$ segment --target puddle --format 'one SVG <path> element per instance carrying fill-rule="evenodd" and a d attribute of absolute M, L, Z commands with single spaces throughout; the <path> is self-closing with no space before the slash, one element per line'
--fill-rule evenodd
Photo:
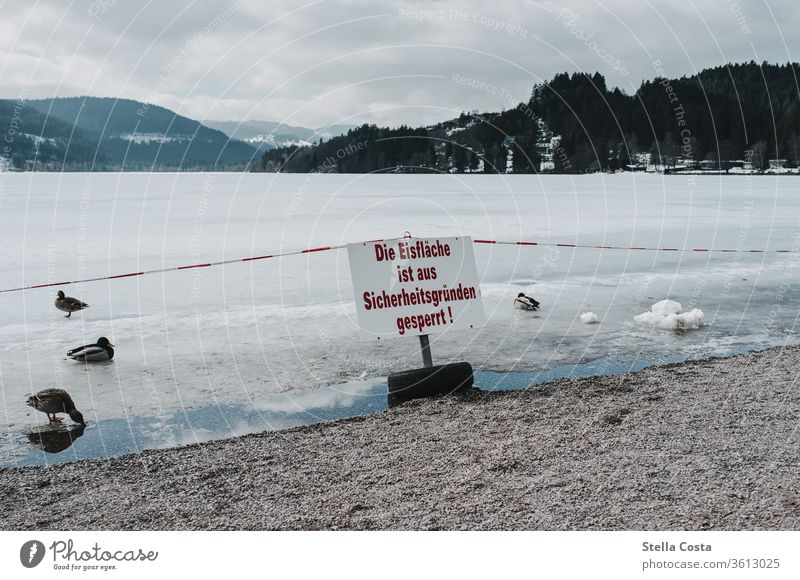
<path fill-rule="evenodd" d="M 484 371 L 475 373 L 476 385 L 483 390 L 498 391 L 523 390 L 535 385 L 564 378 L 574 378 L 592 376 L 608 376 L 621 374 L 627 372 L 634 372 L 653 365 L 650 361 L 640 360 L 624 363 L 607 358 L 603 358 L 587 363 L 561 365 L 540 371 L 510 372 L 502 372 Z M 679 362 L 684 359 L 677 358 L 666 362 Z"/>
<path fill-rule="evenodd" d="M 137 417 L 104 420 L 81 427 L 67 423 L 54 429 L 46 425 L 34 426 L 28 431 L 11 431 L 0 443 L 0 467 L 47 465 L 86 459 L 107 458 L 149 449 L 166 448 L 206 441 L 224 439 L 257 432 L 281 430 L 293 427 L 382 412 L 388 409 L 386 382 L 380 382 L 354 393 L 348 391 L 345 385 L 278 395 L 259 402 L 258 406 L 238 405 L 221 405 L 198 408 L 152 417 Z M 654 365 L 650 361 L 638 358 L 623 360 L 603 358 L 584 363 L 562 365 L 543 370 L 511 372 L 475 371 L 475 386 L 486 391 L 521 390 L 556 379 L 594 376 L 608 376 L 639 370 Z M 659 360 L 659 364 L 684 361 L 699 357 L 677 355 Z M 725 353 L 731 356 L 754 350 L 743 348 Z M 326 405 L 315 407 L 310 401 L 326 400 Z"/>
<path fill-rule="evenodd" d="M 218 405 L 193 409 L 151 417 L 132 417 L 128 419 L 113 419 L 91 422 L 70 442 L 67 429 L 76 425 L 60 426 L 54 430 L 45 425 L 32 429 L 30 433 L 10 432 L 0 446 L 0 467 L 56 464 L 84 459 L 105 458 L 151 449 L 172 447 L 194 443 L 228 438 L 256 432 L 280 430 L 298 426 L 331 421 L 347 417 L 370 414 L 387 409 L 387 387 L 385 383 L 375 385 L 367 391 L 347 397 L 340 397 L 331 405 L 321 408 L 303 408 L 309 392 L 297 393 L 296 398 L 289 394 L 277 396 L 257 408 L 246 405 Z M 327 387 L 318 391 L 332 391 L 337 387 Z M 46 434 L 43 442 L 42 431 Z"/>

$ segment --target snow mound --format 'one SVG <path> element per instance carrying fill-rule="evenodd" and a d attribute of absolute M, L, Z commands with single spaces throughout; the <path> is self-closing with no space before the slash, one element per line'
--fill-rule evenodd
<path fill-rule="evenodd" d="M 639 324 L 656 328 L 668 330 L 687 330 L 696 329 L 703 325 L 704 321 L 704 314 L 702 310 L 695 308 L 688 312 L 682 312 L 682 305 L 677 302 L 669 300 L 663 300 L 652 305 L 650 311 L 641 314 L 634 317 L 634 321 Z"/>
<path fill-rule="evenodd" d="M 680 314 L 682 311 L 682 305 L 678 302 L 666 299 L 656 303 L 651 306 L 651 312 L 657 314 L 664 316 L 668 316 L 670 314 Z"/>
<path fill-rule="evenodd" d="M 590 324 L 599 323 L 599 317 L 595 313 L 591 312 L 585 312 L 580 315 L 581 321 L 586 324 Z"/>

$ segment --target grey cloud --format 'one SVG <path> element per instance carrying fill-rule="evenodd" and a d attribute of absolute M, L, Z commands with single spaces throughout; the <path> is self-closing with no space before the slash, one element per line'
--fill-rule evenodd
<path fill-rule="evenodd" d="M 601 71 L 610 83 L 631 92 L 642 80 L 655 76 L 653 60 L 660 60 L 667 75 L 682 75 L 730 61 L 763 60 L 783 62 L 796 59 L 792 40 L 798 37 L 798 11 L 790 1 L 634 2 L 619 0 L 570 2 L 503 0 L 488 3 L 477 0 L 448 1 L 328 0 L 321 2 L 203 0 L 190 3 L 168 0 L 137 3 L 109 0 L 80 0 L 67 6 L 56 0 L 33 3 L 15 0 L 4 3 L 4 19 L 0 27 L 0 69 L 3 97 L 14 97 L 24 89 L 30 97 L 89 94 L 147 99 L 198 118 L 264 118 L 314 126 L 338 122 L 425 123 L 446 118 L 466 109 L 497 110 L 527 98 L 533 84 L 564 71 Z M 486 84 L 481 89 L 453 82 L 454 73 Z"/>

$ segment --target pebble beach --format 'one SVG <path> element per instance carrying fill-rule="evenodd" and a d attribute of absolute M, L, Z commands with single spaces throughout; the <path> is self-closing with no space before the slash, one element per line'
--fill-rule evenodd
<path fill-rule="evenodd" d="M 365 530 L 797 530 L 800 526 L 800 347 L 772 349 L 747 355 L 674 364 L 616 376 L 560 380 L 520 392 L 488 393 L 476 390 L 440 398 L 413 401 L 383 413 L 291 429 L 107 459 L 38 467 L 0 469 L 0 527 L 4 530 L 295 530 L 340 529 Z"/>

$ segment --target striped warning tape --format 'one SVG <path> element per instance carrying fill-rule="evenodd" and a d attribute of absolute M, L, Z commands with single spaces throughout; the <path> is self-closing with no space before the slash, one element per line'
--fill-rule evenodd
<path fill-rule="evenodd" d="M 524 246 L 541 246 L 554 247 L 577 248 L 600 249 L 635 251 L 657 251 L 682 252 L 748 253 L 800 253 L 800 250 L 777 250 L 755 249 L 726 249 L 704 248 L 689 248 L 685 249 L 670 247 L 615 246 L 611 245 L 574 244 L 570 243 L 521 241 L 514 242 L 485 239 L 476 239 L 472 241 L 477 244 L 513 245 Z"/>
<path fill-rule="evenodd" d="M 314 253 L 345 248 L 345 244 L 309 248 L 293 251 L 211 262 L 177 266 L 90 278 L 23 286 L 15 288 L 1 289 L 0 293 L 8 293 L 36 289 L 134 277 L 169 272 L 212 267 L 229 264 L 248 262 Z M 472 243 L 479 244 L 579 248 L 638 251 L 700 252 L 737 253 L 800 253 L 800 250 L 777 250 L 755 249 L 743 250 L 731 249 L 693 248 L 689 249 L 631 246 L 596 245 L 529 241 L 507 241 L 484 239 L 474 239 Z M 368 240 L 368 242 L 381 242 L 396 238 Z"/>
<path fill-rule="evenodd" d="M 337 250 L 347 246 L 339 245 L 337 246 L 324 246 L 273 254 L 203 263 L 140 271 L 136 272 L 67 281 L 47 283 L 0 290 L 0 293 L 5 293 L 50 287 L 71 285 L 99 281 L 133 277 L 175 271 L 212 267 L 229 264 L 255 261 L 278 258 L 295 255 L 307 254 L 329 250 Z"/>

